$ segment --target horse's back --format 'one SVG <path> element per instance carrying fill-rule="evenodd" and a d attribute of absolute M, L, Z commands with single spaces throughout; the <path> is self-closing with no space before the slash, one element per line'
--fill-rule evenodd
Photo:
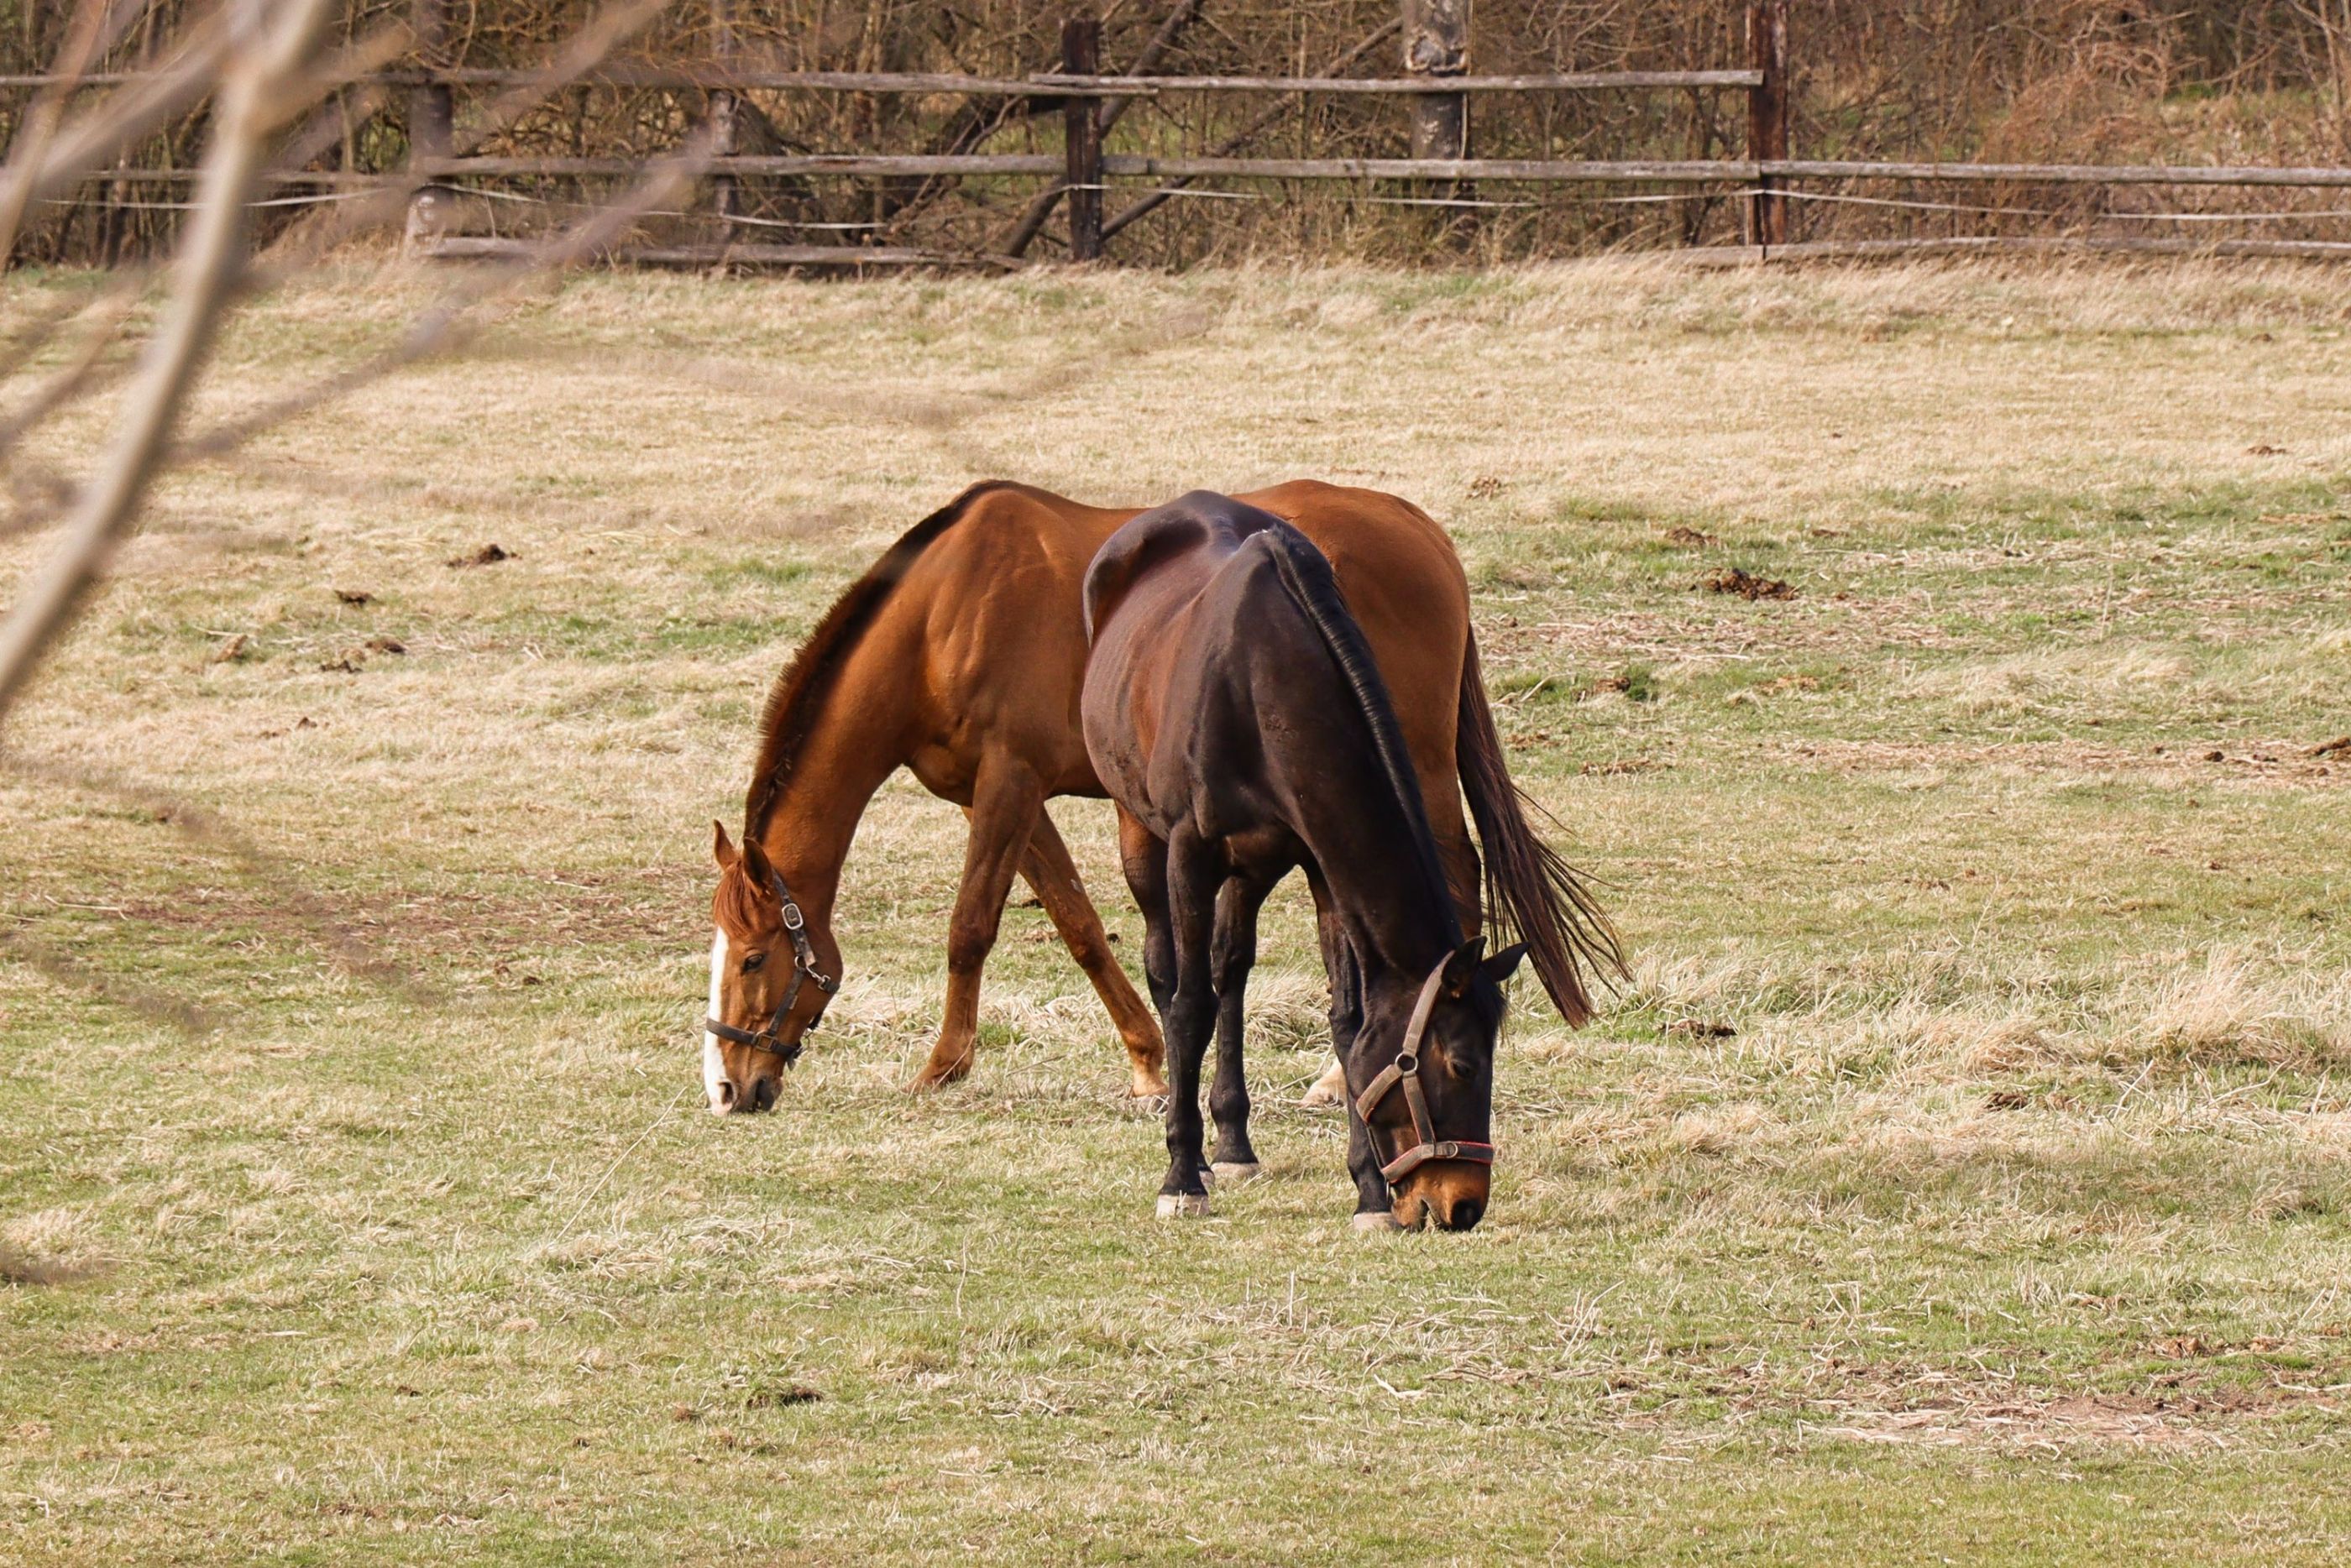
<path fill-rule="evenodd" d="M 1195 491 L 1133 517 L 1102 544 L 1087 570 L 1083 591 L 1083 621 L 1089 639 L 1093 639 L 1132 591 L 1155 574 L 1176 569 L 1194 587 L 1253 535 L 1282 525 L 1280 518 L 1215 492 Z"/>
<path fill-rule="evenodd" d="M 1051 788 L 1087 791 L 1092 782 L 1076 721 L 1087 643 L 1077 609 L 1085 570 L 1096 549 L 1133 512 L 1087 506 L 1036 487 L 1003 483 L 975 495 L 959 517 L 913 562 L 893 595 L 894 613 L 904 616 L 918 655 L 899 670 L 924 685 L 931 734 L 917 769 L 926 784 L 946 783 L 950 793 L 991 749 L 1020 755 Z"/>
<path fill-rule="evenodd" d="M 1273 561 L 1282 540 L 1310 552 L 1313 547 L 1279 518 L 1215 493 L 1195 492 L 1133 518 L 1106 541 L 1087 572 L 1083 601 L 1092 646 L 1081 697 L 1081 722 L 1088 750 L 1104 789 L 1148 822 L 1155 817 L 1155 801 L 1170 805 L 1193 794 L 1183 762 L 1207 737 L 1230 728 L 1238 687 L 1248 684 L 1249 653 L 1281 637 L 1286 605 Z"/>

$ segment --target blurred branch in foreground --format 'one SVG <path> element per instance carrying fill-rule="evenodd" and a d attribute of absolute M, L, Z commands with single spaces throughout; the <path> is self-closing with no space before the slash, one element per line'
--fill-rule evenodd
<path fill-rule="evenodd" d="M 257 191 L 272 132 L 307 104 L 308 69 L 330 7 L 328 0 L 234 0 L 218 15 L 225 60 L 220 107 L 199 190 L 199 209 L 181 249 L 167 322 L 148 347 L 99 472 L 78 494 L 58 547 L 21 592 L 0 628 L 0 723 L 47 647 L 69 622 L 119 538 L 134 519 L 246 263 L 246 207 Z"/>
<path fill-rule="evenodd" d="M 708 169 L 707 129 L 649 166 L 631 189 L 496 265 L 470 270 L 414 318 L 391 347 L 355 366 L 273 399 L 187 439 L 177 427 L 223 322 L 242 299 L 297 274 L 342 238 L 398 218 L 407 192 L 392 185 L 278 241 L 267 265 L 255 265 L 251 213 L 273 171 L 316 156 L 334 124 L 333 95 L 406 46 L 404 27 L 385 28 L 327 53 L 333 0 L 228 0 L 164 47 L 157 71 L 122 87 L 68 124 L 60 89 L 41 116 L 23 123 L 0 177 L 0 234 L 12 233 L 26 209 L 173 112 L 209 101 L 209 137 L 158 327 L 142 341 L 131 335 L 152 277 L 133 270 L 97 295 L 31 315 L 14 328 L 1 355 L 8 375 L 36 365 L 68 332 L 62 356 L 0 413 L 0 451 L 14 448 L 57 414 L 128 381 L 103 450 L 80 479 L 28 452 L 13 452 L 8 485 L 17 507 L 0 535 L 63 524 L 48 556 L 21 580 L 0 624 L 0 732 L 42 662 L 73 626 L 159 478 L 176 465 L 230 455 L 252 437 L 465 339 L 487 323 L 483 306 L 546 276 L 600 256 L 646 213 L 679 200 Z M 418 994 L 263 850 L 201 810 L 175 799 L 162 815 L 183 831 L 228 851 L 327 940 L 350 971 Z M 519 117 L 596 64 L 666 7 L 669 0 L 620 0 L 594 16 L 548 63 L 465 127 L 468 141 Z M 209 1021 L 181 1001 L 123 983 L 29 933 L 0 929 L 0 945 L 58 981 L 92 991 L 170 1027 L 200 1032 Z M 120 1 L 87 0 L 59 49 L 55 74 L 78 78 L 120 27 Z M 100 777 L 15 750 L 0 753 L 0 769 L 127 796 L 162 798 L 134 782 Z"/>

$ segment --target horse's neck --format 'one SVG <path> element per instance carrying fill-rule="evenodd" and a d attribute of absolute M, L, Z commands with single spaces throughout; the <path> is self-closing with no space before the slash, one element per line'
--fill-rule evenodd
<path fill-rule="evenodd" d="M 860 648 L 831 690 L 783 779 L 758 836 L 761 846 L 811 919 L 828 919 L 843 866 L 863 811 L 883 783 L 904 762 L 913 696 L 893 680 L 861 680 L 861 662 L 870 670 L 888 661 L 864 662 L 870 648 Z"/>
<path fill-rule="evenodd" d="M 1459 940 L 1458 915 L 1444 889 L 1423 888 L 1416 857 L 1405 836 L 1410 830 L 1402 807 L 1357 802 L 1353 809 L 1369 819 L 1311 824 L 1302 835 L 1321 867 L 1340 920 L 1363 961 L 1393 971 L 1399 981 L 1416 986 Z M 1344 811 L 1335 793 L 1324 791 L 1316 797 L 1335 811 Z"/>

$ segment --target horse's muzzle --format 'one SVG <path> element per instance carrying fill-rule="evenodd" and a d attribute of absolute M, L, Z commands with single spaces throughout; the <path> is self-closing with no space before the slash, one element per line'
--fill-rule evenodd
<path fill-rule="evenodd" d="M 1465 1161 L 1431 1161 L 1402 1179 L 1395 1192 L 1395 1216 L 1409 1229 L 1430 1225 L 1444 1231 L 1466 1231 L 1475 1227 L 1488 1210 L 1491 1168 L 1479 1162 Z"/>
<path fill-rule="evenodd" d="M 761 1075 L 753 1078 L 747 1090 L 731 1079 L 722 1079 L 717 1087 L 717 1098 L 712 1108 L 718 1114 L 758 1113 L 770 1110 L 777 1103 L 780 1091 L 779 1080 L 772 1075 Z"/>

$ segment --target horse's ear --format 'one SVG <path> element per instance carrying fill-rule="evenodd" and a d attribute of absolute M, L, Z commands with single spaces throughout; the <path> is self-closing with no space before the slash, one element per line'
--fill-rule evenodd
<path fill-rule="evenodd" d="M 1457 999 L 1465 994 L 1479 967 L 1484 950 L 1484 937 L 1470 938 L 1449 955 L 1445 965 L 1443 992 L 1448 999 Z"/>
<path fill-rule="evenodd" d="M 1506 982 L 1519 967 L 1528 950 L 1525 943 L 1518 943 L 1505 949 L 1488 959 L 1479 966 L 1480 973 L 1497 987 Z"/>
<path fill-rule="evenodd" d="M 739 853 L 732 843 L 722 823 L 714 819 L 713 857 L 722 873 L 731 869 L 740 858 Z"/>
<path fill-rule="evenodd" d="M 759 888 L 765 888 L 773 875 L 768 860 L 756 838 L 747 834 L 741 851 L 744 873 Z"/>

